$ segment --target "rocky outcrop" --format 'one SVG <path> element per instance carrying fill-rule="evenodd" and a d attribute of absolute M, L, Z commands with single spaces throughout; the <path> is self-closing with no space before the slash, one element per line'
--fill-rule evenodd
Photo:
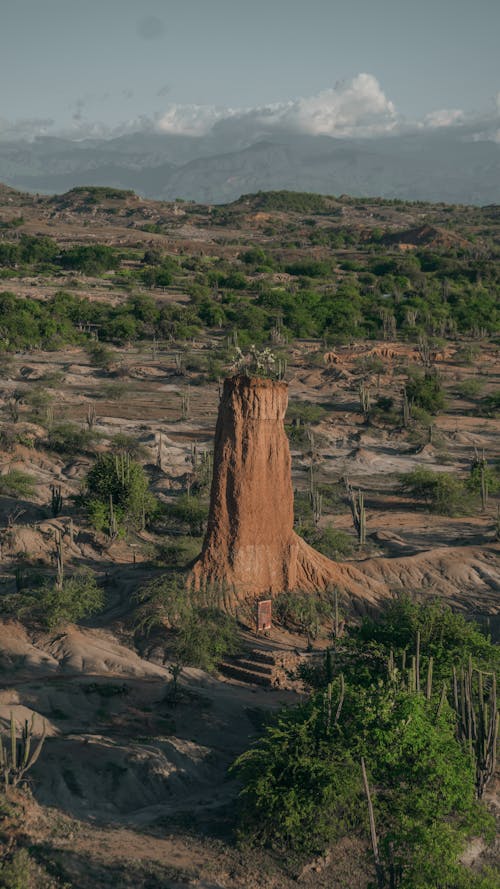
<path fill-rule="evenodd" d="M 349 594 L 354 607 L 362 609 L 367 602 L 375 603 L 396 590 L 436 593 L 475 604 L 479 595 L 482 607 L 490 612 L 498 610 L 498 593 L 500 578 L 497 547 L 442 549 L 405 557 L 368 559 L 357 563 L 334 563 L 305 543 L 293 530 L 293 498 L 290 451 L 284 425 L 288 396 L 286 382 L 237 375 L 225 381 L 216 427 L 213 478 L 208 526 L 201 555 L 193 566 L 190 582 L 196 588 L 212 587 L 219 590 L 221 606 L 230 609 L 239 601 L 290 590 L 319 591 L 334 587 Z"/>
<path fill-rule="evenodd" d="M 373 578 L 366 578 L 353 566 L 338 566 L 308 546 L 293 530 L 293 493 L 291 479 L 291 459 L 284 423 L 288 400 L 287 383 L 256 377 L 236 376 L 225 381 L 217 422 L 214 451 L 214 470 L 208 526 L 202 552 L 193 569 L 192 579 L 196 587 L 211 585 L 233 591 L 238 599 L 297 589 L 312 591 L 335 585 L 348 588 L 365 597 L 383 594 L 382 586 Z"/>

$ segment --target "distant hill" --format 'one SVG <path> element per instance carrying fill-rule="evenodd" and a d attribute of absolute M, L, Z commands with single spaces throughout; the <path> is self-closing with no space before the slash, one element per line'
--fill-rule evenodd
<path fill-rule="evenodd" d="M 0 180 L 15 188 L 42 193 L 60 193 L 80 185 L 102 185 L 133 190 L 146 197 L 169 200 L 180 198 L 209 203 L 222 203 L 234 200 L 244 193 L 283 189 L 330 194 L 342 194 L 481 205 L 500 202 L 500 145 L 486 141 L 474 141 L 463 128 L 447 128 L 381 138 L 361 139 L 336 139 L 324 136 L 275 135 L 248 145 L 211 136 L 198 138 L 142 133 L 106 140 L 87 140 L 75 142 L 66 139 L 42 138 L 32 142 L 0 143 Z"/>

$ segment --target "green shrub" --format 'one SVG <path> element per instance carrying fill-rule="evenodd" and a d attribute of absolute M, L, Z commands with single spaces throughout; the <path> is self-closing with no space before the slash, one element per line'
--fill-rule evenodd
<path fill-rule="evenodd" d="M 158 506 L 157 500 L 149 489 L 149 480 L 142 466 L 131 458 L 128 454 L 113 454 L 108 453 L 99 456 L 88 474 L 85 481 L 88 498 L 88 508 L 90 520 L 95 528 L 102 531 L 110 525 L 110 499 L 111 497 L 118 526 L 123 525 L 138 529 L 144 528 L 156 513 Z"/>
<path fill-rule="evenodd" d="M 293 632 L 299 632 L 305 635 L 308 643 L 317 638 L 322 624 L 327 621 L 331 623 L 334 613 L 334 600 L 332 595 L 317 596 L 302 592 L 283 592 L 273 599 L 273 612 L 276 620 Z"/>
<path fill-rule="evenodd" d="M 497 390 L 482 399 L 482 406 L 486 412 L 496 415 L 500 410 L 500 390 Z"/>
<path fill-rule="evenodd" d="M 0 495 L 28 499 L 32 497 L 35 490 L 36 480 L 33 476 L 18 470 L 12 470 L 0 476 Z"/>
<path fill-rule="evenodd" d="M 454 515 L 468 513 L 473 505 L 473 499 L 464 482 L 450 473 L 433 471 L 423 467 L 419 467 L 409 473 L 400 476 L 402 492 L 423 501 L 431 511 L 444 515 Z"/>
<path fill-rule="evenodd" d="M 326 415 L 326 409 L 321 405 L 304 401 L 296 401 L 290 400 L 288 406 L 286 417 L 286 423 L 297 425 L 306 424 L 315 424 L 320 422 Z"/>
<path fill-rule="evenodd" d="M 446 404 L 444 391 L 442 383 L 438 375 L 434 373 L 433 374 L 417 375 L 409 379 L 406 384 L 406 390 L 410 403 L 432 414 L 436 414 L 445 408 Z"/>
<path fill-rule="evenodd" d="M 198 497 L 191 495 L 185 494 L 180 496 L 172 503 L 168 504 L 165 508 L 166 515 L 176 519 L 183 526 L 188 528 L 191 535 L 195 536 L 199 536 L 203 535 L 205 525 L 208 515 L 208 504 L 202 502 Z"/>
<path fill-rule="evenodd" d="M 227 655 L 234 654 L 238 649 L 238 634 L 236 621 L 233 617 L 213 607 L 194 607 L 184 617 L 178 628 L 174 646 L 175 659 L 180 663 L 197 667 L 210 672 L 214 670 L 219 662 Z"/>
<path fill-rule="evenodd" d="M 114 353 L 107 347 L 101 343 L 97 343 L 93 342 L 87 346 L 87 354 L 88 354 L 92 364 L 97 367 L 105 369 L 109 368 L 114 359 Z"/>
<path fill-rule="evenodd" d="M 27 889 L 32 886 L 33 866 L 27 849 L 19 849 L 13 853 L 11 857 L 4 861 L 0 862 L 0 889 Z"/>
<path fill-rule="evenodd" d="M 386 682 L 366 689 L 347 686 L 338 722 L 333 721 L 341 696 L 339 681 L 333 687 L 331 716 L 323 692 L 315 695 L 306 703 L 283 711 L 254 746 L 238 758 L 233 769 L 243 782 L 239 823 L 240 836 L 247 841 L 309 856 L 323 852 L 332 841 L 361 828 L 368 833 L 366 800 L 362 788 L 360 758 L 366 759 L 384 870 L 392 873 L 395 887 L 453 886 L 448 877 L 458 868 L 457 860 L 469 836 L 490 832 L 492 822 L 474 800 L 474 775 L 469 756 L 456 738 L 454 716 L 447 704 L 436 717 L 436 703 Z"/>
<path fill-rule="evenodd" d="M 470 378 L 458 384 L 456 387 L 457 394 L 461 397 L 467 399 L 473 399 L 480 395 L 484 385 L 482 381 L 476 378 Z"/>
<path fill-rule="evenodd" d="M 103 591 L 97 584 L 95 577 L 91 571 L 81 570 L 65 580 L 60 588 L 52 582 L 46 582 L 38 589 L 31 589 L 3 597 L 0 601 L 0 608 L 5 612 L 23 621 L 40 625 L 52 629 L 69 622 L 76 622 L 103 609 L 105 600 Z"/>
<path fill-rule="evenodd" d="M 211 672 L 227 654 L 235 653 L 239 645 L 237 624 L 234 618 L 215 607 L 200 604 L 200 596 L 194 591 L 187 591 L 185 578 L 181 575 L 168 575 L 153 580 L 138 592 L 137 599 L 140 604 L 136 614 L 136 627 L 143 632 L 148 632 L 157 626 L 170 628 L 173 632 L 172 658 L 179 664 L 194 666 Z"/>
<path fill-rule="evenodd" d="M 374 651 L 374 646 L 381 648 L 381 658 L 374 661 L 375 672 L 371 674 L 373 680 L 386 673 L 386 666 L 390 651 L 394 652 L 397 664 L 401 663 L 400 657 L 405 650 L 409 655 L 414 651 L 417 631 L 420 635 L 422 670 L 426 671 L 429 656 L 434 660 L 434 679 L 449 681 L 453 666 L 466 667 L 470 657 L 478 668 L 486 670 L 496 669 L 500 671 L 500 649 L 484 635 L 476 622 L 466 619 L 463 614 L 455 612 L 440 600 L 419 602 L 402 593 L 386 604 L 376 618 L 365 616 L 359 628 L 350 630 L 350 637 L 356 651 L 360 653 L 370 647 Z M 381 672 L 377 673 L 377 664 L 381 666 Z"/>
<path fill-rule="evenodd" d="M 47 447 L 51 450 L 64 455 L 74 456 L 91 450 L 97 438 L 97 434 L 92 430 L 87 429 L 70 422 L 64 422 L 54 425 L 49 431 L 47 437 Z"/>
<path fill-rule="evenodd" d="M 320 528 L 310 525 L 301 526 L 299 530 L 300 535 L 312 546 L 317 550 L 329 558 L 335 560 L 339 560 L 347 557 L 351 555 L 353 551 L 353 539 L 349 534 L 330 525 Z"/>

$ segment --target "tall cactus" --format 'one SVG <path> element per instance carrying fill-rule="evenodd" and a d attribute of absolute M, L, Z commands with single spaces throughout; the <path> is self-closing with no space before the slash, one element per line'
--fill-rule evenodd
<path fill-rule="evenodd" d="M 10 786 L 16 787 L 39 758 L 46 736 L 46 725 L 44 720 L 42 732 L 37 744 L 33 748 L 33 736 L 35 721 L 35 714 L 32 714 L 31 721 L 25 720 L 20 739 L 17 738 L 17 727 L 12 711 L 10 715 L 9 738 L 5 744 L 0 733 L 0 779 L 5 789 Z"/>
<path fill-rule="evenodd" d="M 58 590 L 62 590 L 64 579 L 64 557 L 62 535 L 60 530 L 56 528 L 55 535 L 55 549 L 54 553 L 56 566 L 56 578 L 55 585 Z"/>
<path fill-rule="evenodd" d="M 86 421 L 88 429 L 91 430 L 94 428 L 97 419 L 95 406 L 92 404 L 88 404 L 87 408 Z"/>
<path fill-rule="evenodd" d="M 364 546 L 366 542 L 366 514 L 364 502 L 364 494 L 360 491 L 355 491 L 346 477 L 344 481 L 349 499 L 354 526 L 358 536 L 358 542 L 360 546 Z"/>
<path fill-rule="evenodd" d="M 402 401 L 402 424 L 405 429 L 409 426 L 411 418 L 411 405 L 409 400 L 407 390 L 405 386 L 402 391 L 403 400 Z"/>
<path fill-rule="evenodd" d="M 53 517 L 57 517 L 62 510 L 63 503 L 63 499 L 61 491 L 61 485 L 50 485 L 51 495 L 51 509 Z"/>
<path fill-rule="evenodd" d="M 499 724 L 499 715 L 497 703 L 497 689 L 496 676 L 473 668 L 471 658 L 467 667 L 461 670 L 460 675 L 453 668 L 453 703 L 457 720 L 457 732 L 459 739 L 466 743 L 475 762 L 476 774 L 476 791 L 478 798 L 482 797 L 485 787 L 495 772 L 496 764 L 496 753 Z M 486 679 L 489 679 L 489 690 L 486 690 Z M 473 681 L 477 673 L 477 682 Z"/>
<path fill-rule="evenodd" d="M 359 393 L 360 405 L 364 416 L 365 422 L 369 420 L 371 401 L 369 387 L 364 379 L 359 385 Z"/>
<path fill-rule="evenodd" d="M 485 455 L 484 448 L 480 457 L 479 455 L 476 446 L 474 456 L 471 462 L 470 471 L 473 478 L 478 478 L 481 498 L 482 512 L 486 510 L 488 504 L 490 481 L 488 471 L 488 464 Z"/>
<path fill-rule="evenodd" d="M 113 496 L 114 495 L 110 494 L 109 499 L 109 536 L 110 540 L 114 540 L 117 536 L 118 532 L 118 527 L 115 513 L 114 509 Z"/>

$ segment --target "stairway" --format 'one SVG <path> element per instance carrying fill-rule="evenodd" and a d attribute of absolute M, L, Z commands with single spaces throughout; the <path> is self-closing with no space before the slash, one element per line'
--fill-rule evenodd
<path fill-rule="evenodd" d="M 219 671 L 222 675 L 240 682 L 267 687 L 286 687 L 291 681 L 289 674 L 296 668 L 301 658 L 298 653 L 289 651 L 253 649 L 242 654 L 227 658 L 219 664 Z"/>

